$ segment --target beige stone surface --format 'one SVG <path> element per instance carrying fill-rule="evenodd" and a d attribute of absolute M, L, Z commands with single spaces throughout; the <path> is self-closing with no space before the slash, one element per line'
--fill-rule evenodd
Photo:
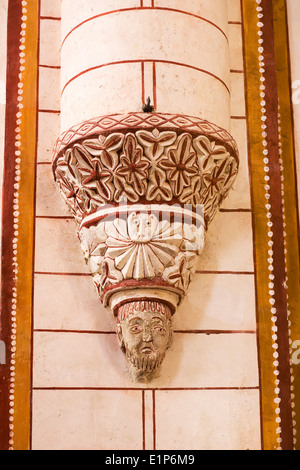
<path fill-rule="evenodd" d="M 176 333 L 172 347 L 167 353 L 159 377 L 151 382 L 146 388 L 209 387 L 258 387 L 257 348 L 255 334 L 198 334 Z M 139 387 L 141 384 L 133 384 L 128 376 L 125 361 L 121 352 L 115 335 L 84 333 L 42 332 L 36 332 L 34 339 L 35 356 L 34 361 L 34 387 L 111 387 L 116 388 Z"/>
<path fill-rule="evenodd" d="M 261 450 L 260 431 L 259 393 L 257 390 L 216 390 L 194 391 L 185 390 L 183 391 L 161 391 L 156 393 L 156 438 L 157 450 L 179 450 L 183 449 L 194 450 Z M 177 419 L 179 409 L 184 416 L 184 420 Z"/>
<path fill-rule="evenodd" d="M 121 390 L 99 391 L 35 391 L 33 395 L 33 450 L 141 450 L 143 441 L 142 426 L 142 404 L 141 393 L 137 391 L 125 391 Z"/>

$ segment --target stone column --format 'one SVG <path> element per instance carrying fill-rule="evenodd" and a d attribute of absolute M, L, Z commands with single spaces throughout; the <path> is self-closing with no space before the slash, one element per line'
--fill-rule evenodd
<path fill-rule="evenodd" d="M 62 134 L 57 142 L 54 154 L 53 170 L 62 194 L 79 225 L 79 238 L 101 300 L 116 316 L 119 342 L 128 359 L 133 377 L 149 381 L 158 368 L 171 341 L 172 334 L 171 319 L 187 290 L 205 239 L 205 231 L 231 188 L 238 172 L 238 149 L 229 133 L 230 107 L 228 43 L 226 32 L 228 3 L 223 0 L 84 0 L 62 0 Z"/>
<path fill-rule="evenodd" d="M 62 127 L 63 131 L 78 123 L 100 115 L 134 112 L 140 111 L 148 96 L 157 111 L 164 113 L 180 114 L 201 117 L 229 131 L 230 104 L 229 59 L 227 32 L 227 2 L 222 0 L 62 0 L 62 45 L 61 56 L 62 78 Z"/>

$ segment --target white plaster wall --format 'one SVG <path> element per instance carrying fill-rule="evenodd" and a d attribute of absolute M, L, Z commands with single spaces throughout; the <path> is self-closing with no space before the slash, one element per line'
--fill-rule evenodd
<path fill-rule="evenodd" d="M 140 111 L 142 106 L 142 64 L 144 60 L 145 86 L 145 97 L 157 95 L 157 111 L 198 116 L 209 120 L 229 130 L 230 126 L 230 90 L 229 55 L 227 23 L 227 2 L 223 0 L 201 1 L 189 0 L 185 2 L 162 0 L 155 2 L 155 8 L 142 9 L 140 0 L 79 1 L 62 0 L 62 67 L 61 76 L 62 98 L 62 131 L 79 122 L 101 115 Z M 147 80 L 154 62 L 156 67 L 156 91 L 151 80 Z M 74 51 L 78 60 L 73 61 Z"/>
<path fill-rule="evenodd" d="M 295 149 L 296 151 L 296 163 L 298 187 L 298 210 L 300 207 L 300 133 L 300 59 L 300 43 L 299 39 L 300 25 L 300 2 L 297 0 L 287 0 L 288 23 L 289 29 L 290 52 L 291 64 L 291 74 L 293 98 L 294 124 Z"/>
<path fill-rule="evenodd" d="M 114 320 L 98 299 L 86 267 L 76 233 L 76 229 L 54 183 L 51 168 L 51 148 L 59 132 L 59 70 L 40 66 L 40 103 L 37 175 L 34 310 L 33 433 L 33 449 L 141 449 L 143 445 L 143 424 L 145 449 L 155 449 L 255 449 L 260 448 L 260 407 L 259 403 L 252 226 L 247 156 L 247 140 L 241 31 L 240 0 L 229 0 L 229 26 L 224 18 L 227 0 L 155 0 L 156 5 L 176 9 L 184 8 L 197 15 L 204 11 L 208 19 L 227 29 L 230 47 L 230 86 L 233 98 L 210 102 L 215 114 L 223 115 L 224 108 L 231 115 L 230 128 L 240 150 L 241 168 L 233 190 L 210 228 L 205 249 L 187 296 L 174 318 L 175 341 L 164 362 L 161 377 L 147 387 L 140 389 L 129 381 L 125 368 L 125 362 L 116 340 Z M 140 90 L 141 68 L 135 64 L 123 64 L 96 70 L 79 78 L 76 87 L 63 96 L 62 105 L 69 108 L 69 125 L 80 116 L 85 119 L 102 113 L 99 103 L 105 103 L 107 112 L 116 112 L 116 104 L 125 107 L 117 110 L 126 112 L 133 102 L 140 109 Z M 174 65 L 159 63 L 157 67 L 157 99 L 168 112 L 188 111 L 198 116 L 201 111 L 194 94 L 198 81 L 197 73 L 190 69 L 181 74 Z M 79 22 L 99 13 L 95 6 L 102 5 L 104 11 L 140 5 L 140 1 L 120 0 L 91 1 L 81 0 L 63 0 L 62 6 L 74 9 L 72 15 L 66 16 L 68 23 L 62 22 L 63 35 Z M 43 19 L 41 23 L 41 65 L 60 66 L 59 49 L 53 52 L 60 30 L 60 24 Z M 217 83 L 208 81 L 203 89 L 199 88 L 196 95 L 206 97 L 205 117 L 210 117 L 209 94 L 220 96 Z M 42 16 L 59 16 L 59 0 L 42 0 Z M 151 90 L 153 68 L 145 63 L 145 88 Z M 170 84 L 172 101 L 164 93 L 164 82 Z M 126 94 L 121 94 L 124 84 L 130 85 Z M 111 88 L 123 98 L 112 97 Z M 111 85 L 109 95 L 105 83 Z M 89 93 L 91 97 L 87 107 L 86 100 Z M 151 3 L 144 0 L 144 7 Z M 139 93 L 131 94 L 138 87 Z"/>
<path fill-rule="evenodd" d="M 6 95 L 6 58 L 7 36 L 7 16 L 8 0 L 0 0 L 0 65 L 1 63 L 0 70 L 0 225 L 2 222 L 2 197 L 3 175 L 4 153 L 5 124 Z M 0 237 L 0 254 L 1 252 L 2 237 Z M 0 277 L 1 275 L 1 262 L 0 264 Z"/>

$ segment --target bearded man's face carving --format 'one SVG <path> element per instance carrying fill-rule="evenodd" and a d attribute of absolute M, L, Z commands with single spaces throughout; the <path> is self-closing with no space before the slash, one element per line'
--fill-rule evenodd
<path fill-rule="evenodd" d="M 118 323 L 117 332 L 120 345 L 122 350 L 125 354 L 129 364 L 133 378 L 139 381 L 146 381 L 151 380 L 153 376 L 160 366 L 171 343 L 172 338 L 171 316 L 165 313 L 167 306 L 164 309 L 158 308 L 154 311 L 153 306 L 150 310 L 147 306 L 142 309 L 136 309 L 127 315 L 123 320 Z M 153 302 L 148 302 L 148 304 L 158 304 Z"/>

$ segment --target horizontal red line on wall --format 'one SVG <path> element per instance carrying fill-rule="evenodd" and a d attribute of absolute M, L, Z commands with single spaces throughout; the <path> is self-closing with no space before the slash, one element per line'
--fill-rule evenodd
<path fill-rule="evenodd" d="M 237 275 L 252 275 L 256 274 L 254 272 L 236 271 L 221 271 L 203 270 L 199 270 L 194 273 L 199 274 L 216 274 Z M 44 275 L 65 276 L 91 276 L 91 274 L 89 273 L 81 273 L 61 272 L 57 272 L 37 271 L 33 274 L 38 275 Z"/>
<path fill-rule="evenodd" d="M 242 120 L 246 120 L 248 118 L 245 116 L 230 116 L 230 119 L 240 120 L 238 119 Z"/>
<path fill-rule="evenodd" d="M 239 21 L 228 21 L 228 24 L 241 25 L 243 24 Z"/>
<path fill-rule="evenodd" d="M 175 388 L 169 387 L 147 388 L 147 387 L 112 387 L 33 387 L 33 390 L 38 391 L 145 391 L 143 390 L 150 391 L 215 391 L 236 391 L 259 390 L 259 386 L 245 386 L 243 387 L 173 387 Z"/>
<path fill-rule="evenodd" d="M 219 274 L 238 275 L 253 275 L 256 273 L 249 271 L 222 271 L 204 270 L 198 270 L 197 269 L 196 274 Z"/>
<path fill-rule="evenodd" d="M 38 112 L 41 113 L 59 114 L 62 112 L 59 110 L 43 109 L 39 109 Z"/>
<path fill-rule="evenodd" d="M 61 68 L 61 66 L 56 66 L 43 64 L 39 64 L 39 67 L 43 68 L 54 69 L 60 70 Z"/>
<path fill-rule="evenodd" d="M 109 334 L 109 335 L 114 334 L 115 336 L 116 332 L 114 331 L 104 331 L 94 330 L 96 331 L 90 330 L 73 330 L 53 329 L 34 329 L 34 332 L 41 333 L 59 333 L 88 334 L 98 335 Z"/>
<path fill-rule="evenodd" d="M 231 68 L 230 73 L 242 74 L 245 72 L 242 70 L 238 70 L 232 69 Z"/>
<path fill-rule="evenodd" d="M 40 16 L 40 20 L 50 20 L 57 21 L 61 21 L 61 17 L 44 16 L 43 16 Z"/>
<path fill-rule="evenodd" d="M 37 215 L 36 218 L 39 219 L 60 220 L 74 220 L 74 217 L 72 216 L 49 216 Z"/>
<path fill-rule="evenodd" d="M 251 213 L 252 211 L 253 210 L 248 208 L 244 208 L 228 209 L 223 208 L 219 209 L 219 212 L 226 213 L 226 212 L 233 213 L 231 212 L 247 213 Z"/>
<path fill-rule="evenodd" d="M 91 276 L 91 274 L 89 273 L 73 273 L 67 272 L 69 273 L 59 272 L 45 272 L 37 271 L 33 273 L 36 275 L 46 275 L 63 276 Z"/>
<path fill-rule="evenodd" d="M 151 59 L 137 59 L 133 60 L 128 60 L 113 62 L 108 63 L 95 66 L 82 71 L 70 79 L 64 86 L 62 90 L 61 94 L 63 94 L 66 88 L 75 80 L 81 76 L 88 73 L 101 68 L 114 65 L 128 64 L 141 63 L 147 63 L 152 62 L 150 63 L 164 64 L 175 65 L 192 69 L 197 71 L 208 75 L 219 81 L 227 90 L 230 96 L 231 94 L 230 89 L 222 79 L 208 71 L 197 67 L 192 65 L 182 63 L 174 61 L 165 60 Z"/>
<path fill-rule="evenodd" d="M 172 8 L 162 7 L 153 7 L 155 6 L 148 7 L 144 7 L 140 6 L 142 7 L 128 8 L 114 10 L 107 12 L 102 13 L 86 19 L 74 27 L 69 32 L 65 37 L 62 42 L 62 47 L 69 36 L 76 30 L 83 25 L 98 18 L 118 13 L 123 13 L 131 11 L 151 10 L 162 11 L 167 11 L 179 13 L 190 16 L 202 21 L 206 22 L 214 27 L 221 32 L 228 42 L 228 38 L 226 34 L 218 25 L 207 19 L 193 13 L 182 10 Z"/>
<path fill-rule="evenodd" d="M 174 330 L 174 334 L 186 334 L 207 335 L 212 335 L 235 334 L 256 334 L 256 330 L 211 330 Z M 54 329 L 34 329 L 34 332 L 41 333 L 53 333 L 76 334 L 81 334 L 106 335 L 106 334 L 113 335 L 117 333 L 115 331 L 83 330 L 76 330 Z"/>

